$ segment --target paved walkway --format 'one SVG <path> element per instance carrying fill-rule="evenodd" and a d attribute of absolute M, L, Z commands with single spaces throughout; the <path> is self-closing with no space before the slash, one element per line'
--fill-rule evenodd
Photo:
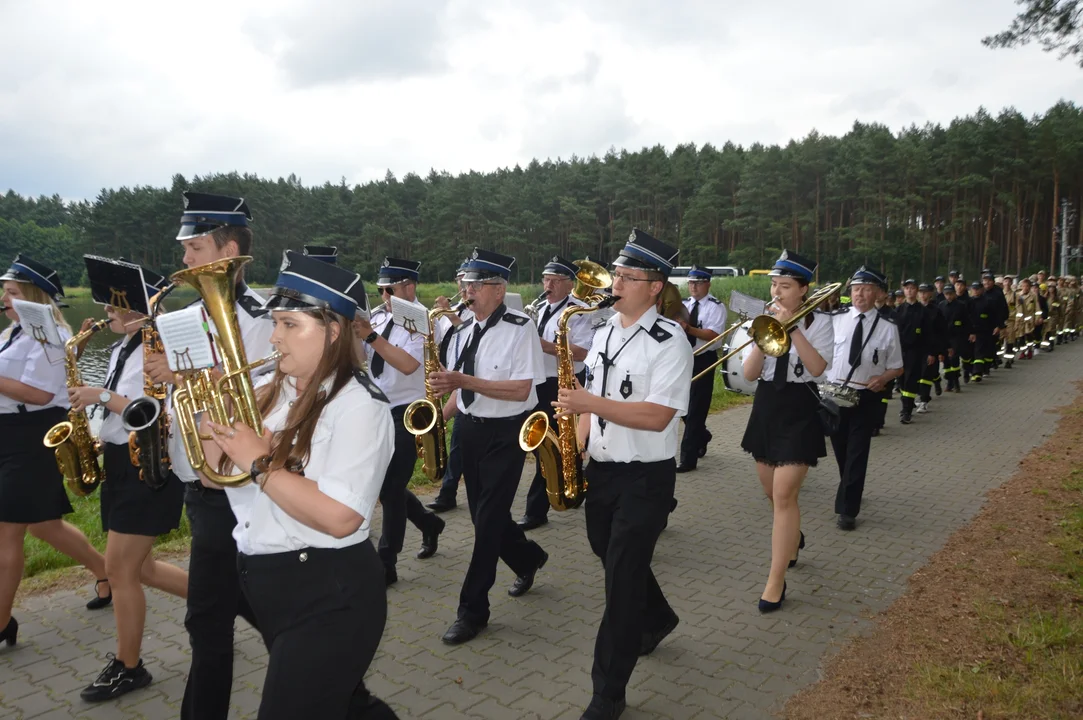
<path fill-rule="evenodd" d="M 1000 370 L 988 384 L 964 386 L 964 393 L 934 399 L 932 411 L 907 428 L 898 424 L 894 405 L 885 435 L 875 440 L 864 508 L 856 533 L 836 531 L 832 509 L 838 471 L 831 457 L 810 473 L 801 499 L 808 546 L 789 576 L 787 602 L 782 612 L 762 617 L 754 607 L 766 577 L 769 558 L 770 514 L 749 460 L 737 446 L 749 412 L 745 406 L 709 419 L 715 440 L 697 472 L 678 477 L 679 506 L 659 544 L 653 568 L 682 621 L 678 628 L 633 674 L 625 718 L 769 718 L 795 690 L 818 679 L 819 663 L 904 591 L 907 577 L 980 509 L 986 491 L 1010 478 L 1019 460 L 1053 430 L 1057 417 L 1047 409 L 1071 402 L 1076 392 L 1071 382 L 1083 377 L 1083 343 L 1076 343 L 1007 371 Z M 504 594 L 513 578 L 506 566 L 499 570 L 490 628 L 469 645 L 449 649 L 438 639 L 452 620 L 472 541 L 467 512 L 451 511 L 437 557 L 421 562 L 407 554 L 399 565 L 400 583 L 389 591 L 390 615 L 381 650 L 369 674 L 369 686 L 404 718 L 577 719 L 590 696 L 591 651 L 603 603 L 601 568 L 587 547 L 582 512 L 553 513 L 550 524 L 532 533 L 552 557 L 531 593 L 517 601 Z M 0 716 L 8 719 L 125 718 L 176 718 L 190 657 L 181 602 L 150 590 L 144 657 L 156 681 L 148 688 L 101 707 L 82 704 L 77 693 L 102 668 L 104 654 L 114 649 L 112 613 L 85 611 L 86 590 L 26 599 L 16 611 L 21 624 L 19 646 L 0 650 Z M 235 718 L 256 717 L 266 654 L 256 633 L 239 620 L 233 699 Z M 420 538 L 412 528 L 406 540 L 412 552 Z M 515 511 L 523 508 L 524 481 Z"/>

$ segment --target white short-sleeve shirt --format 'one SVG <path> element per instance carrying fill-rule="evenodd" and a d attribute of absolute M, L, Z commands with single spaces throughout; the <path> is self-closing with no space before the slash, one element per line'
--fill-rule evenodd
<path fill-rule="evenodd" d="M 46 345 L 34 339 L 24 328 L 0 355 L 0 376 L 12 379 L 39 390 L 53 393 L 52 399 L 46 404 L 41 406 L 21 403 L 14 399 L 0 394 L 0 414 L 18 413 L 21 405 L 27 413 L 54 407 L 70 408 L 66 388 L 65 349 L 59 346 Z M 0 348 L 5 345 L 18 324 L 13 324 L 0 335 Z M 62 340 L 66 342 L 71 336 L 66 330 L 58 328 Z"/>
<path fill-rule="evenodd" d="M 541 338 L 549 342 L 554 342 L 559 319 L 564 310 L 570 306 L 583 307 L 587 304 L 570 295 L 561 301 L 554 303 L 548 303 L 540 309 L 538 317 L 540 324 L 544 317 L 546 310 L 550 308 L 550 316 L 539 330 Z M 568 338 L 570 343 L 585 350 L 589 350 L 594 333 L 591 327 L 589 313 L 579 313 L 571 318 L 568 327 Z M 546 378 L 557 378 L 557 356 L 543 353 L 544 374 Z M 574 372 L 578 374 L 584 368 L 584 362 L 574 361 Z"/>
<path fill-rule="evenodd" d="M 834 353 L 834 328 L 831 316 L 823 313 L 813 313 L 811 325 L 805 329 L 802 320 L 799 324 L 800 330 L 815 350 L 828 364 L 821 376 L 811 376 L 801 361 L 797 349 L 791 345 L 788 356 L 787 382 L 801 383 L 812 382 L 822 382 L 825 377 L 829 375 Z M 773 380 L 778 360 L 770 356 L 765 357 L 760 379 Z"/>
<path fill-rule="evenodd" d="M 371 347 L 365 346 L 370 376 L 378 387 L 387 395 L 391 408 L 408 404 L 425 396 L 425 372 L 422 364 L 411 375 L 405 375 L 385 361 L 381 374 L 378 378 L 372 370 L 373 359 L 379 354 Z M 386 338 L 391 345 L 403 349 L 420 363 L 424 363 L 424 334 L 410 332 L 395 322 Z M 393 319 L 392 313 L 384 311 L 373 315 L 371 323 L 373 331 L 383 335 L 388 325 Z"/>
<path fill-rule="evenodd" d="M 725 326 L 727 315 L 727 308 L 723 303 L 709 293 L 702 300 L 698 301 L 690 297 L 684 299 L 683 303 L 690 315 L 698 303 L 697 328 L 711 330 L 720 335 Z M 708 342 L 698 338 L 693 349 L 697 349 Z"/>
<path fill-rule="evenodd" d="M 660 316 L 654 308 L 650 308 L 633 324 L 626 328 L 621 325 L 621 314 L 617 313 L 596 331 L 586 361 L 588 369 L 587 389 L 594 395 L 625 402 L 648 402 L 672 408 L 676 411 L 666 429 L 660 432 L 628 428 L 611 419 L 602 423 L 602 418 L 592 415 L 588 450 L 591 458 L 598 461 L 621 462 L 655 462 L 676 457 L 679 419 L 687 413 L 693 362 L 692 349 L 683 330 L 677 323 Z M 607 357 L 614 363 L 606 374 L 603 356 Z"/>
<path fill-rule="evenodd" d="M 142 347 L 136 347 L 128 357 L 121 371 L 114 393 L 132 400 L 144 395 L 144 385 L 143 364 L 144 355 Z M 111 413 L 103 420 L 98 437 L 104 442 L 116 444 L 127 444 L 130 432 L 124 430 L 121 413 Z M 129 342 L 129 338 L 124 338 L 113 345 L 106 379 L 112 375 L 124 346 Z M 130 337 L 133 343 L 137 337 L 141 339 L 141 331 Z"/>
<path fill-rule="evenodd" d="M 901 369 L 903 365 L 899 332 L 895 323 L 883 317 L 873 308 L 863 313 L 863 340 L 867 340 L 861 355 L 861 361 L 847 385 L 863 388 L 870 379 L 890 370 Z M 858 323 L 859 311 L 851 306 L 847 311 L 831 315 L 834 331 L 834 345 L 833 358 L 828 376 L 831 382 L 841 384 L 850 372 L 849 354 L 853 336 Z"/>
<path fill-rule="evenodd" d="M 355 511 L 365 519 L 360 528 L 346 538 L 336 538 L 301 523 L 283 510 L 254 483 L 238 488 L 226 488 L 226 493 L 238 522 L 233 533 L 239 551 L 252 556 L 293 551 L 305 548 L 343 548 L 363 542 L 369 537 L 372 513 L 394 450 L 394 428 L 388 403 L 376 397 L 357 380 L 352 378 L 323 409 L 313 435 L 309 459 L 303 471 L 306 478 L 315 482 L 322 493 Z M 291 403 L 298 396 L 292 380 L 287 378 L 276 404 L 264 419 L 264 426 L 274 432 L 284 428 Z M 325 382 L 325 388 L 330 391 L 330 382 Z"/>
<path fill-rule="evenodd" d="M 543 355 L 536 327 L 526 314 L 506 308 L 505 313 L 481 338 L 474 360 L 474 377 L 490 381 L 533 380 L 526 400 L 520 402 L 499 400 L 477 393 L 472 404 L 466 408 L 461 389 L 458 393 L 457 406 L 459 412 L 478 417 L 493 418 L 516 416 L 533 410 L 538 403 L 534 385 L 544 381 Z M 461 371 L 460 360 L 467 343 L 471 342 L 477 328 L 483 327 L 489 318 L 479 321 L 476 317 L 470 322 L 465 322 L 455 331 L 462 343 L 455 354 L 449 349 L 449 361 L 452 367 Z"/>

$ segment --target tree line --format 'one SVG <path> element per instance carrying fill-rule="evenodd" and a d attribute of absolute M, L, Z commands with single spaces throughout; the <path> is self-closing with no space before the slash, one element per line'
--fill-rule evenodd
<path fill-rule="evenodd" d="M 844 279 L 859 264 L 873 265 L 897 281 L 909 275 L 925 279 L 954 267 L 973 277 L 983 267 L 1016 272 L 1059 267 L 1060 206 L 1066 198 L 1074 210 L 1083 205 L 1083 110 L 1063 100 L 1043 114 L 1029 118 L 1009 107 L 994 117 L 983 109 L 945 125 L 929 124 L 893 132 L 885 125 L 857 122 L 841 138 L 812 131 L 804 138 L 781 145 L 678 145 L 671 153 L 661 146 L 634 151 L 612 149 L 602 157 L 545 160 L 489 172 L 409 174 L 351 186 L 344 181 L 308 188 L 296 175 L 272 180 L 237 172 L 187 178 L 175 174 L 169 187 L 104 188 L 94 200 L 65 203 L 58 197 L 25 198 L 12 191 L 0 197 L 0 259 L 22 251 L 58 268 L 69 285 L 83 281 L 82 253 L 124 256 L 166 273 L 179 268 L 182 252 L 175 240 L 185 188 L 246 197 L 252 210 L 256 244 L 249 280 L 267 284 L 275 279 L 283 250 L 308 244 L 337 245 L 341 263 L 373 278 L 384 255 L 421 260 L 423 281 L 447 280 L 474 246 L 490 248 L 518 258 L 514 282 L 539 283 L 541 269 L 552 255 L 610 261 L 635 226 L 681 248 L 680 262 L 767 269 L 783 247 L 819 260 L 821 280 Z M 1083 223 L 1075 222 L 1067 244 L 1083 246 Z"/>

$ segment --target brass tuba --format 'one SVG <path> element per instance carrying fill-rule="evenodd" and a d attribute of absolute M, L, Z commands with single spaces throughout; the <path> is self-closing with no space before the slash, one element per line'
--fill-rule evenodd
<path fill-rule="evenodd" d="M 582 461 L 577 432 L 578 417 L 570 416 L 557 419 L 557 433 L 552 429 L 546 412 L 539 410 L 529 415 L 520 430 L 519 444 L 524 451 L 536 453 L 540 463 L 542 475 L 546 482 L 546 491 L 551 507 L 557 512 L 579 507 L 585 499 L 587 484 L 582 469 Z M 584 307 L 572 305 L 563 310 L 558 320 L 554 341 L 557 351 L 558 388 L 575 388 L 574 364 L 568 338 L 568 328 L 570 321 L 575 315 L 600 310 L 612 304 L 617 299 L 598 292 L 612 285 L 611 275 L 600 265 L 587 259 L 576 263 L 579 267 L 572 295 L 589 305 Z"/>
<path fill-rule="evenodd" d="M 101 452 L 101 443 L 91 435 L 87 411 L 69 410 L 67 421 L 56 424 L 45 435 L 43 441 L 45 447 L 54 449 L 57 465 L 64 478 L 69 489 L 76 495 L 82 497 L 90 495 L 102 482 L 105 475 L 97 460 Z M 108 326 L 109 320 L 100 320 L 70 338 L 65 344 L 66 387 L 71 388 L 83 385 L 77 363 L 79 346 L 93 334 Z"/>
<path fill-rule="evenodd" d="M 152 489 L 161 490 L 168 481 L 171 464 L 168 452 L 168 443 L 170 416 L 164 409 L 169 385 L 155 383 L 144 373 L 144 396 L 132 400 L 122 412 L 121 418 L 124 429 L 129 431 L 129 454 L 132 465 L 140 468 L 139 478 Z M 171 285 L 153 297 L 150 302 L 150 317 L 142 326 L 142 337 L 144 360 L 152 354 L 165 352 L 154 322 L 155 317 L 163 299 L 177 285 Z"/>
<path fill-rule="evenodd" d="M 448 455 L 442 397 L 433 390 L 429 381 L 431 373 L 440 371 L 439 350 L 435 341 L 436 321 L 443 316 L 458 313 L 458 308 L 445 309 L 433 308 L 428 313 L 429 333 L 425 336 L 423 369 L 425 378 L 425 397 L 411 402 L 405 410 L 403 421 L 407 430 L 415 436 L 418 457 L 422 460 L 422 470 L 432 482 L 442 478 L 447 467 Z M 463 307 L 467 306 L 473 301 L 465 301 Z"/>
<path fill-rule="evenodd" d="M 211 369 L 182 371 L 183 387 L 178 388 L 173 394 L 173 409 L 188 459 L 193 469 L 200 472 L 216 484 L 227 487 L 239 487 L 251 482 L 247 471 L 234 475 L 221 475 L 208 465 L 202 447 L 203 436 L 199 435 L 197 414 L 206 411 L 213 422 L 227 426 L 239 421 L 253 429 L 259 435 L 263 435 L 263 426 L 250 375 L 251 370 L 277 359 L 277 353 L 250 363 L 247 359 L 236 314 L 236 288 L 242 267 L 253 259 L 249 255 L 220 260 L 174 273 L 170 279 L 175 284 L 187 283 L 197 290 L 217 332 L 214 338 L 223 373 L 216 381 Z"/>

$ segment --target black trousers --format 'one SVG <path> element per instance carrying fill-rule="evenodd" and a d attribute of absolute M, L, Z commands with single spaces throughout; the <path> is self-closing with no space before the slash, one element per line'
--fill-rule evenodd
<path fill-rule="evenodd" d="M 922 402 L 930 402 L 934 383 L 940 381 L 940 369 L 939 360 L 934 361 L 932 365 L 928 365 L 928 355 L 923 361 L 922 374 L 919 383 L 920 383 L 919 396 Z"/>
<path fill-rule="evenodd" d="M 687 414 L 684 418 L 685 429 L 680 448 L 680 465 L 687 467 L 696 467 L 700 450 L 706 446 L 709 440 L 705 424 L 713 394 L 715 373 L 711 373 L 698 380 L 691 383 Z M 707 352 L 693 358 L 693 377 L 704 370 L 717 360 L 717 352 Z"/>
<path fill-rule="evenodd" d="M 191 531 L 191 546 L 187 606 L 185 625 L 189 635 L 192 659 L 182 703 L 182 719 L 187 720 L 227 720 L 233 673 L 234 619 L 239 615 L 258 628 L 257 621 L 241 589 L 237 568 L 237 550 L 232 535 L 236 520 L 224 491 L 207 489 L 197 484 L 188 484 L 185 499 Z"/>
<path fill-rule="evenodd" d="M 838 432 L 830 437 L 840 473 L 840 481 L 835 502 L 835 513 L 856 518 L 860 511 L 868 461 L 871 447 L 872 431 L 881 401 L 881 394 L 861 389 L 859 404 L 850 408 L 840 408 L 840 426 Z"/>
<path fill-rule="evenodd" d="M 921 386 L 920 382 L 925 367 L 927 356 L 921 349 L 909 349 L 902 352 L 904 368 L 904 373 L 901 379 L 900 394 L 902 398 L 902 413 L 912 412 L 919 394 Z"/>
<path fill-rule="evenodd" d="M 527 539 L 522 529 L 512 520 L 511 509 L 525 462 L 525 453 L 518 445 L 519 430 L 527 414 L 504 418 L 477 418 L 459 413 L 456 422 L 462 426 L 460 439 L 463 451 L 463 473 L 471 517 L 475 530 L 475 540 L 470 562 L 460 595 L 458 616 L 475 624 L 485 624 L 489 618 L 488 593 L 495 581 L 498 560 L 503 560 L 517 576 L 528 574 L 539 566 L 544 556 L 542 548 L 536 543 Z"/>
<path fill-rule="evenodd" d="M 439 499 L 455 502 L 457 495 L 459 481 L 462 474 L 462 452 L 459 440 L 460 433 L 459 431 L 460 423 L 453 420 L 450 435 L 448 459 L 444 477 L 438 495 Z"/>
<path fill-rule="evenodd" d="M 435 531 L 440 522 L 435 514 L 425 508 L 421 502 L 407 487 L 418 459 L 415 438 L 406 428 L 403 422 L 406 405 L 401 405 L 391 409 L 395 432 L 395 449 L 384 479 L 379 496 L 383 511 L 383 526 L 378 545 L 380 557 L 386 567 L 395 568 L 397 557 L 403 548 L 407 519 L 423 532 Z"/>
<path fill-rule="evenodd" d="M 259 619 L 261 632 L 270 654 L 258 716 L 259 720 L 294 720 L 298 718 L 383 720 L 397 718 L 395 713 L 366 689 L 363 679 L 379 645 L 385 625 L 387 608 L 381 563 L 369 540 L 356 545 L 335 549 L 316 548 L 266 555 L 238 555 L 237 564 L 244 592 Z"/>
<path fill-rule="evenodd" d="M 547 517 L 550 506 L 546 489 L 546 483 L 541 471 L 541 463 L 535 454 L 534 460 L 535 468 L 535 474 L 528 491 L 525 512 L 526 517 L 539 519 Z M 551 427 L 555 428 L 554 420 L 555 410 L 550 404 L 557 399 L 558 387 L 557 377 L 550 377 L 543 383 L 535 386 L 538 399 L 538 405 L 536 409 L 546 412 Z"/>
<path fill-rule="evenodd" d="M 976 336 L 974 347 L 974 372 L 983 375 L 988 375 L 993 367 L 993 362 L 996 356 L 996 347 L 997 339 L 992 335 L 991 331 L 979 331 Z"/>
<path fill-rule="evenodd" d="M 591 461 L 586 470 L 590 489 L 586 502 L 586 527 L 591 548 L 604 564 L 606 604 L 596 640 L 592 677 L 594 694 L 615 700 L 624 699 L 627 684 L 637 661 L 643 636 L 657 631 L 677 616 L 666 600 L 650 567 L 657 540 L 664 526 L 673 500 L 676 476 L 674 459 L 650 463 L 610 463 Z"/>
<path fill-rule="evenodd" d="M 883 429 L 885 425 L 887 410 L 892 399 L 893 392 L 892 387 L 893 383 L 889 383 L 886 389 L 877 394 L 879 399 L 879 404 L 876 419 L 876 428 Z"/>

